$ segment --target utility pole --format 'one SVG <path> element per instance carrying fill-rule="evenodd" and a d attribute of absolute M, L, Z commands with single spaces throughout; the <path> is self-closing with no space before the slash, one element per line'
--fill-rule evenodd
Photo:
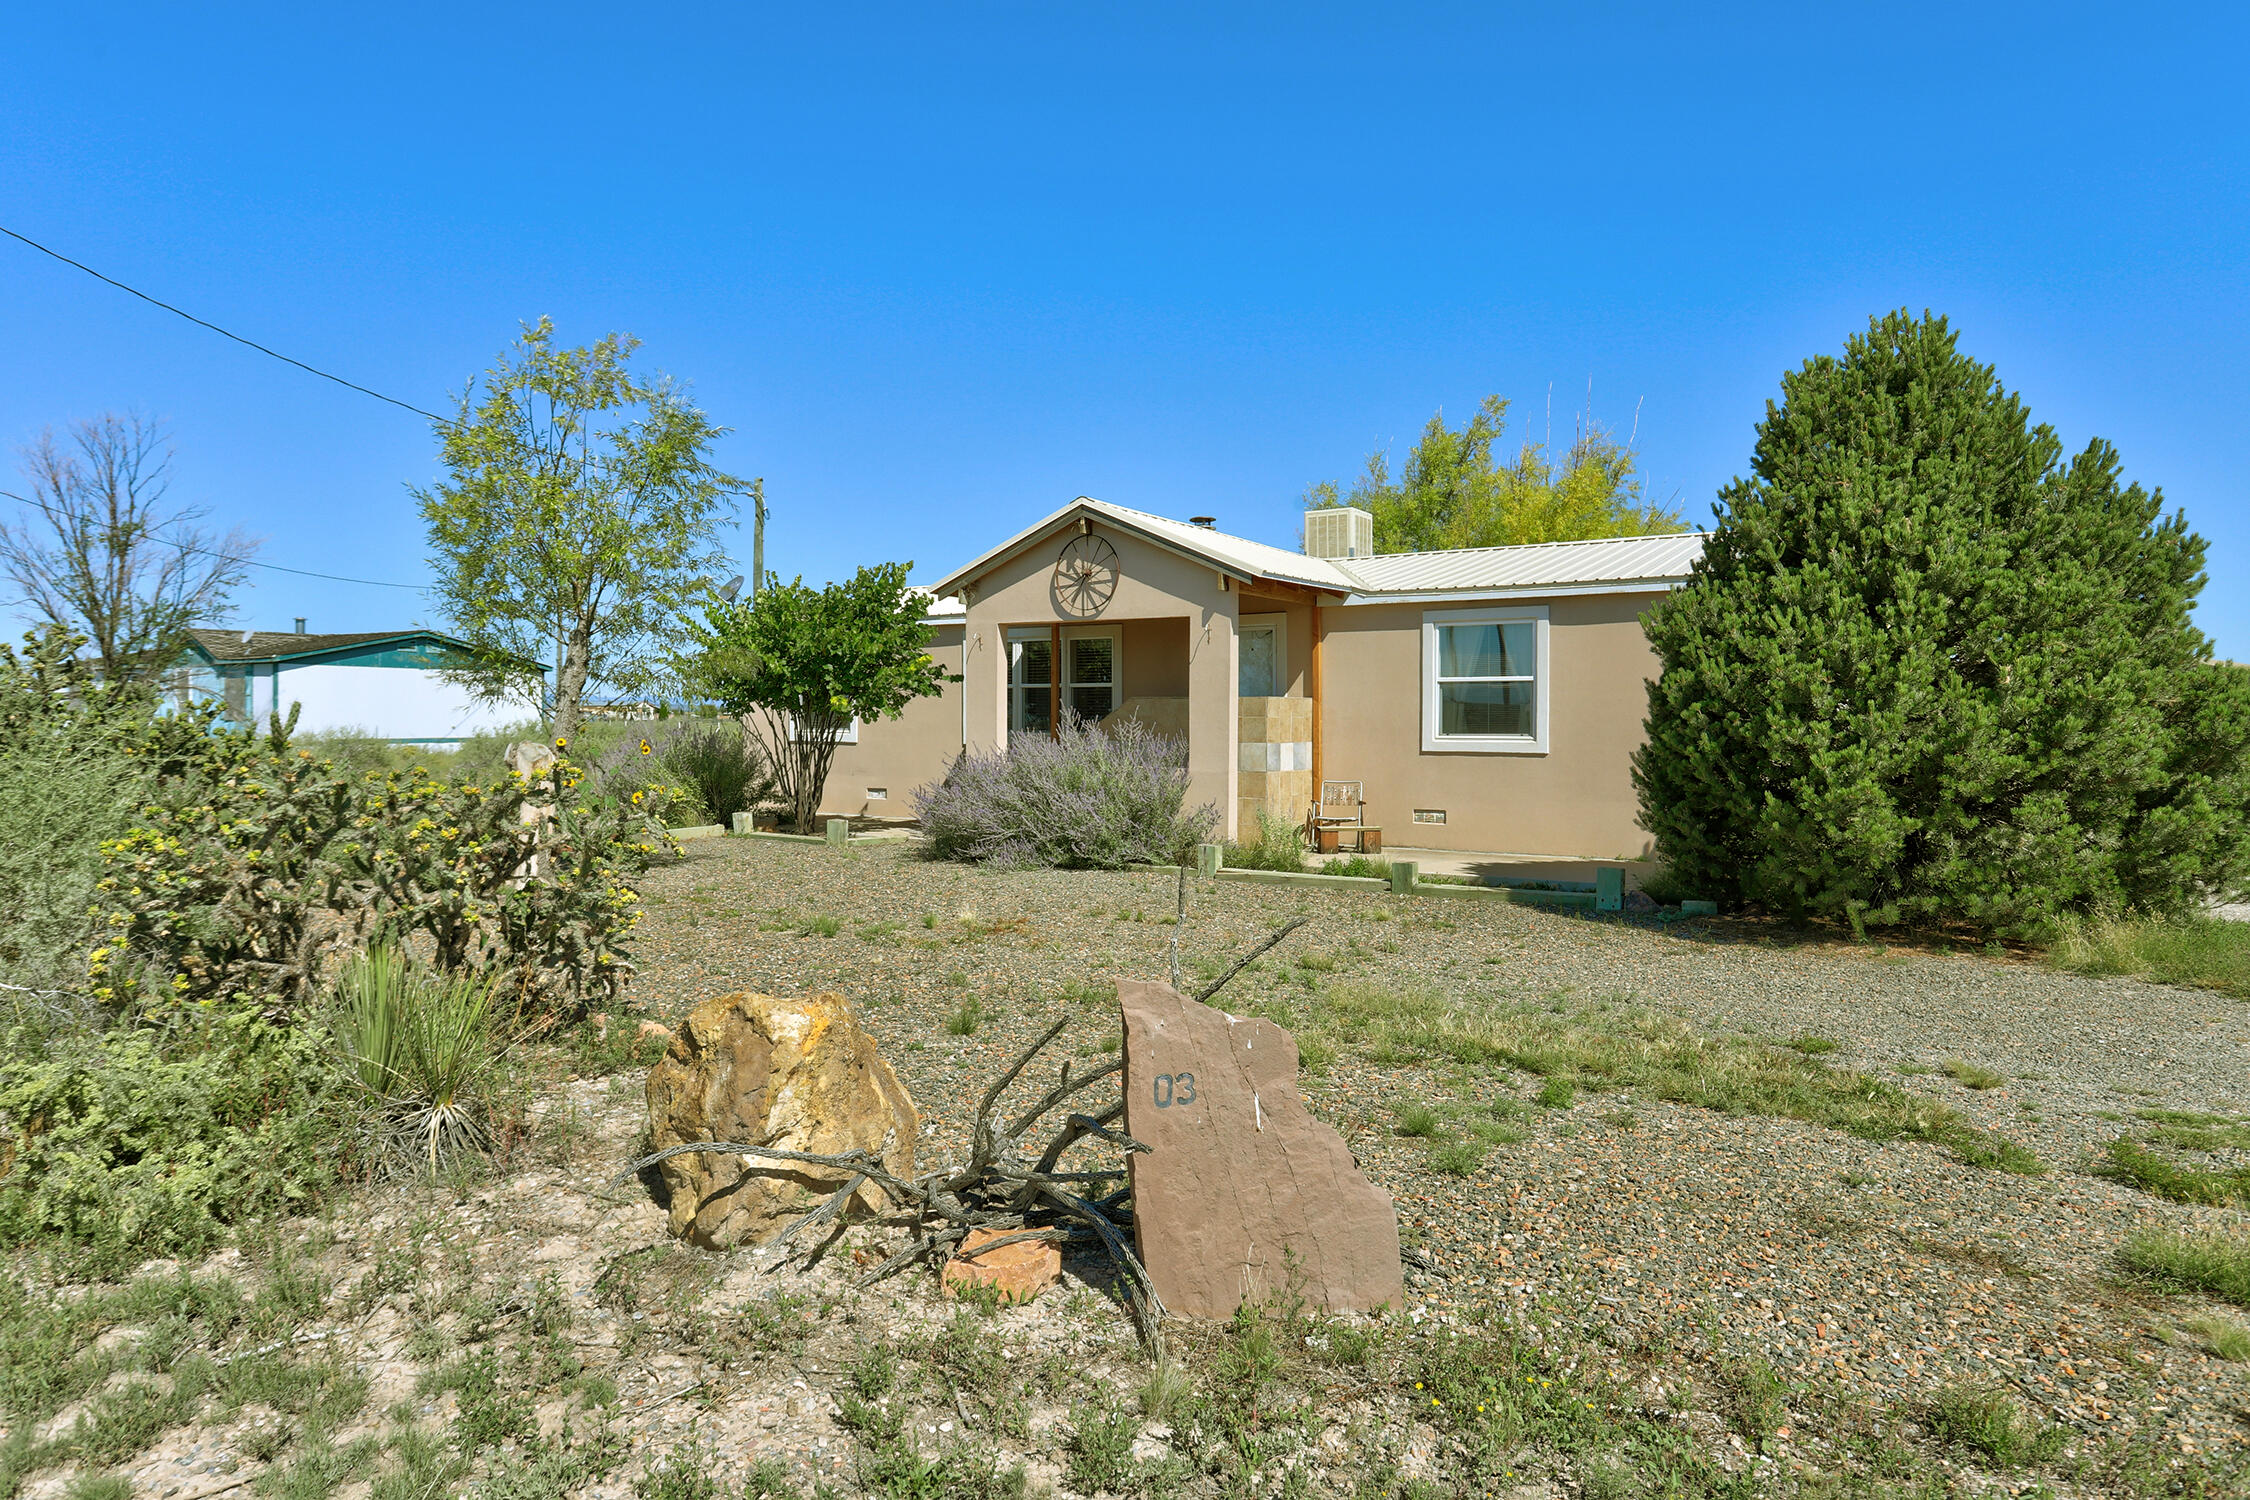
<path fill-rule="evenodd" d="M 763 478 L 753 478 L 751 494 L 754 510 L 753 568 L 749 591 L 754 601 L 762 585 L 765 576 L 764 555 L 765 527 L 768 513 L 763 494 Z"/>

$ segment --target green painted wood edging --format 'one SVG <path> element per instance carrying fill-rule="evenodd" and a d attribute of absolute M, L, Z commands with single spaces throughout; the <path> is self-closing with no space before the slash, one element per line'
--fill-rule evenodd
<path fill-rule="evenodd" d="M 1593 909 L 1598 899 L 1594 892 L 1543 891 L 1504 887 L 1431 884 L 1417 881 L 1411 890 L 1414 895 L 1432 895 L 1520 904 L 1531 904 Z"/>
<path fill-rule="evenodd" d="M 1279 871 L 1220 868 L 1215 878 L 1226 881 L 1341 889 L 1390 890 L 1390 881 L 1374 878 Z"/>

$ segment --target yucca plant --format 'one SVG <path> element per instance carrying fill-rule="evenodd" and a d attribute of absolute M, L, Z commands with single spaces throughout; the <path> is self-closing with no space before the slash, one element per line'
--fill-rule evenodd
<path fill-rule="evenodd" d="M 505 1049 L 494 1028 L 494 983 L 488 979 L 438 973 L 393 948 L 377 944 L 355 959 L 345 971 L 340 985 L 344 1025 L 359 1081 L 375 1101 L 380 1120 L 376 1154 L 392 1170 L 427 1171 L 433 1178 L 463 1154 L 483 1150 L 490 1141 L 483 1089 Z"/>

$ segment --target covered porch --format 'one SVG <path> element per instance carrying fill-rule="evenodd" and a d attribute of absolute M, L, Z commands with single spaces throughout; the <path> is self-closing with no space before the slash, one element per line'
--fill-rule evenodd
<path fill-rule="evenodd" d="M 999 748 L 1031 736 L 1055 736 L 1066 716 L 1094 724 L 1137 722 L 1186 745 L 1191 803 L 1215 807 L 1221 837 L 1256 839 L 1264 818 L 1302 825 L 1313 800 L 1321 753 L 1319 615 L 1326 591 L 1175 544 L 1163 532 L 1115 524 L 1105 508 L 1057 517 L 1037 532 L 1019 537 L 944 582 L 963 599 L 967 614 L 965 742 L 972 748 Z"/>

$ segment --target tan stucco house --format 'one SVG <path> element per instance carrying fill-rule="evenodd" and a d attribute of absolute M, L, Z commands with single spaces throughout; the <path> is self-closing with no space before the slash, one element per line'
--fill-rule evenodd
<path fill-rule="evenodd" d="M 1192 801 L 1216 805 L 1226 836 L 1256 835 L 1259 807 L 1301 824 L 1321 778 L 1363 781 L 1368 815 L 1391 845 L 1620 859 L 1649 851 L 1630 777 L 1655 661 L 1640 624 L 1644 610 L 1685 579 L 1706 538 L 1699 534 L 1373 556 L 1371 517 L 1349 506 L 1308 512 L 1301 554 L 1223 533 L 1205 521 L 1182 522 L 1083 497 L 948 574 L 934 585 L 933 653 L 963 680 L 892 721 L 856 727 L 834 758 L 823 809 L 835 815 L 908 816 L 913 789 L 942 776 L 960 749 L 990 750 L 1023 735 L 1050 735 L 1057 702 L 1088 720 L 1126 714 L 1187 741 Z"/>

